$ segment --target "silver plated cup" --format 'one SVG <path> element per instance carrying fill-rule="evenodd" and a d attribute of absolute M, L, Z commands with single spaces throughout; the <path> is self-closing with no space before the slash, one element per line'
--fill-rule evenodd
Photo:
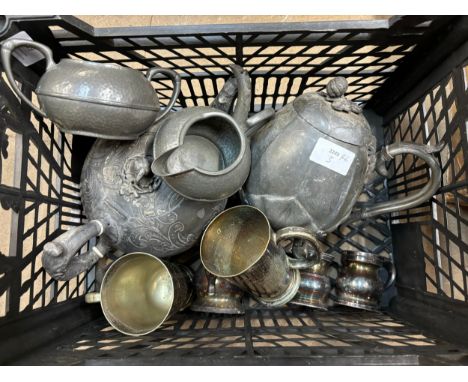
<path fill-rule="evenodd" d="M 163 261 L 149 254 L 136 252 L 124 255 L 113 262 L 104 275 L 99 293 L 88 293 L 84 299 L 89 303 L 95 303 L 100 302 L 104 315 L 111 326 L 123 334 L 134 336 L 139 336 L 148 334 L 159 328 L 170 316 L 190 305 L 193 296 L 192 287 L 193 275 L 189 268 Z"/>
<path fill-rule="evenodd" d="M 299 269 L 310 267 L 312 264 L 310 260 L 289 258 L 282 247 L 277 244 L 277 239 L 265 215 L 257 208 L 246 205 L 241 205 L 226 210 L 217 216 L 208 226 L 202 238 L 200 251 L 201 261 L 206 270 L 215 276 L 223 278 L 248 292 L 257 300 L 266 306 L 280 306 L 289 302 L 296 295 L 300 282 Z"/>

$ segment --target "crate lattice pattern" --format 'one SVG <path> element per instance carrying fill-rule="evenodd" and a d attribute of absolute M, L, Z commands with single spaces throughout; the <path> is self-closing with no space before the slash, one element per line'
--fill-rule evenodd
<path fill-rule="evenodd" d="M 53 359 L 55 364 L 67 364 L 80 363 L 84 359 L 89 360 L 132 359 L 150 358 L 156 365 L 159 357 L 167 355 L 174 357 L 182 357 L 195 356 L 201 352 L 206 356 L 240 357 L 267 356 L 271 358 L 287 356 L 290 351 L 295 356 L 352 356 L 401 355 L 408 354 L 429 355 L 435 351 L 439 354 L 455 354 L 461 351 L 458 348 L 435 339 L 428 337 L 415 328 L 396 320 L 385 314 L 376 312 L 364 312 L 345 308 L 326 312 L 300 308 L 286 308 L 275 310 L 248 310 L 246 316 L 216 315 L 190 312 L 190 316 L 181 312 L 165 323 L 163 327 L 149 335 L 137 338 L 123 335 L 112 328 L 102 319 L 74 332 L 74 335 L 51 345 L 34 356 L 34 360 L 44 364 Z"/>
<path fill-rule="evenodd" d="M 84 274 L 67 282 L 56 282 L 42 268 L 41 258 L 44 244 L 67 228 L 81 223 L 82 219 L 79 195 L 79 186 L 71 181 L 71 136 L 63 134 L 48 120 L 33 116 L 29 111 L 22 108 L 3 77 L 0 80 L 0 144 L 1 148 L 0 161 L 0 191 L 2 239 L 0 246 L 0 320 L 13 319 L 20 314 L 83 295 L 90 286 L 90 278 Z M 21 85 L 31 95 L 31 85 L 26 81 Z"/>
<path fill-rule="evenodd" d="M 347 97 L 361 103 L 366 102 L 394 71 L 402 59 L 411 52 L 427 30 L 431 29 L 432 17 L 419 17 L 419 22 L 408 23 L 404 18 L 391 27 L 390 31 L 345 28 L 336 30 L 302 30 L 279 32 L 204 32 L 185 34 L 154 34 L 149 31 L 144 37 L 125 34 L 113 37 L 92 37 L 78 30 L 71 31 L 67 23 L 58 23 L 49 27 L 60 45 L 63 53 L 75 58 L 105 63 L 113 63 L 143 71 L 152 66 L 158 66 L 176 70 L 182 77 L 181 95 L 175 107 L 200 106 L 208 105 L 219 91 L 230 74 L 228 66 L 235 63 L 244 67 L 251 75 L 253 88 L 252 110 L 260 110 L 266 107 L 273 107 L 277 109 L 290 102 L 298 95 L 307 92 L 321 91 L 332 76 L 345 76 L 350 84 Z M 166 105 L 172 92 L 170 81 L 161 80 L 153 82 L 162 103 Z"/>
<path fill-rule="evenodd" d="M 145 37 L 126 35 L 111 37 L 95 37 L 63 20 L 44 20 L 35 24 L 37 28 L 45 28 L 54 39 L 55 49 L 63 57 L 113 63 L 144 71 L 153 66 L 160 66 L 174 69 L 182 76 L 182 91 L 175 108 L 209 104 L 230 75 L 228 65 L 235 63 L 244 66 L 251 74 L 253 94 L 252 111 L 270 107 L 279 108 L 305 92 L 322 90 L 331 77 L 344 74 L 349 83 L 348 96 L 357 102 L 365 103 L 432 26 L 433 17 L 420 17 L 410 23 L 404 18 L 392 26 L 390 30 L 345 28 L 333 31 L 317 30 L 274 32 L 200 32 L 189 34 L 149 34 Z M 20 314 L 83 295 L 92 288 L 92 272 L 65 283 L 52 281 L 41 267 L 41 251 L 45 242 L 59 235 L 63 230 L 81 223 L 82 219 L 79 203 L 79 185 L 73 183 L 71 176 L 71 157 L 72 137 L 60 133 L 50 121 L 33 116 L 27 108 L 23 108 L 3 80 L 1 84 L 0 171 L 1 224 L 7 231 L 0 245 L 0 322 L 14 319 Z M 346 249 L 367 249 L 377 253 L 392 251 L 387 221 L 377 219 L 370 222 L 359 222 L 331 234 L 323 241 L 326 251 L 331 252 Z M 31 70 L 22 68 L 16 77 L 24 79 L 23 87 L 37 103 L 33 90 L 38 78 Z M 172 92 L 170 81 L 162 79 L 153 82 L 162 104 L 166 104 Z M 372 199 L 385 197 L 386 192 L 382 184 L 375 183 L 367 187 L 365 197 Z"/>
<path fill-rule="evenodd" d="M 445 145 L 439 154 L 442 171 L 442 185 L 438 193 L 427 203 L 420 207 L 394 214 L 392 218 L 392 224 L 419 222 L 423 239 L 426 280 L 426 291 L 457 300 L 468 301 L 468 185 L 467 181 L 468 163 L 468 141 L 467 137 L 468 117 L 468 62 L 453 69 L 451 73 L 415 102 L 412 106 L 392 120 L 386 132 L 388 142 L 407 141 L 435 145 L 445 141 Z M 389 197 L 401 196 L 419 189 L 427 181 L 429 174 L 421 161 L 408 157 L 396 158 L 394 165 L 395 175 L 389 183 Z"/>

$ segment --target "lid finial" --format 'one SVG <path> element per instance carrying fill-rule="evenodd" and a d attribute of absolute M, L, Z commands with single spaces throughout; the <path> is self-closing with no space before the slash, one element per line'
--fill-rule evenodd
<path fill-rule="evenodd" d="M 332 78 L 334 79 L 330 80 L 326 86 L 326 90 L 327 94 L 330 98 L 339 98 L 344 96 L 347 90 L 348 86 L 348 84 L 345 78 L 340 76 L 341 77 Z"/>

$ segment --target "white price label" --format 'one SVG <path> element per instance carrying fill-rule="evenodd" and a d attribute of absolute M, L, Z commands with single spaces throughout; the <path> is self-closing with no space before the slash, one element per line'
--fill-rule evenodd
<path fill-rule="evenodd" d="M 312 161 L 338 173 L 345 176 L 348 172 L 355 158 L 355 153 L 341 146 L 323 138 L 319 138 L 309 158 Z"/>
<path fill-rule="evenodd" d="M 35 49 L 28 47 L 24 46 L 18 48 L 13 51 L 13 56 L 21 62 L 23 66 L 27 67 L 45 58 L 44 57 L 41 52 Z M 9 39 L 17 39 L 28 40 L 32 41 L 32 39 L 26 32 L 22 31 L 10 37 Z"/>

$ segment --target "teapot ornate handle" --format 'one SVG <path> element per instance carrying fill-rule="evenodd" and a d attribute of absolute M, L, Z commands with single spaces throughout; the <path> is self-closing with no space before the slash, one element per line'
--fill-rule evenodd
<path fill-rule="evenodd" d="M 156 119 L 152 122 L 155 124 L 164 118 L 170 111 L 174 106 L 179 96 L 181 88 L 181 79 L 179 74 L 173 70 L 164 68 L 155 67 L 149 69 L 147 73 L 146 78 L 150 81 L 159 74 L 163 74 L 171 79 L 173 83 L 173 92 L 168 105 L 167 106 L 164 111 L 157 115 Z"/>
<path fill-rule="evenodd" d="M 14 50 L 20 47 L 28 47 L 37 50 L 43 54 L 46 60 L 46 72 L 57 64 L 53 61 L 53 54 L 50 48 L 37 42 L 20 39 L 8 39 L 1 44 L 1 58 L 5 73 L 9 84 L 18 97 L 19 97 L 32 109 L 42 117 L 47 117 L 44 111 L 43 111 L 32 103 L 30 99 L 24 95 L 15 81 L 11 64 L 12 54 Z"/>
<path fill-rule="evenodd" d="M 81 226 L 70 229 L 51 242 L 45 244 L 43 252 L 42 263 L 45 270 L 53 278 L 57 280 L 64 281 L 68 280 L 89 269 L 101 258 L 105 256 L 110 249 L 110 244 L 102 237 L 97 244 L 91 250 L 84 254 L 77 254 L 80 248 L 90 240 L 104 233 L 104 226 L 100 221 L 94 220 Z"/>
<path fill-rule="evenodd" d="M 422 159 L 430 167 L 430 179 L 421 190 L 413 194 L 397 200 L 382 202 L 375 205 L 363 208 L 352 213 L 345 223 L 349 223 L 358 220 L 370 218 L 379 215 L 412 208 L 428 200 L 433 196 L 440 186 L 441 178 L 441 169 L 438 162 L 432 153 L 440 151 L 444 145 L 433 146 L 419 145 L 407 143 L 394 143 L 383 148 L 378 157 L 376 167 L 377 172 L 383 175 L 387 175 L 385 167 L 383 163 L 392 159 L 397 155 L 410 154 L 414 155 Z"/>

